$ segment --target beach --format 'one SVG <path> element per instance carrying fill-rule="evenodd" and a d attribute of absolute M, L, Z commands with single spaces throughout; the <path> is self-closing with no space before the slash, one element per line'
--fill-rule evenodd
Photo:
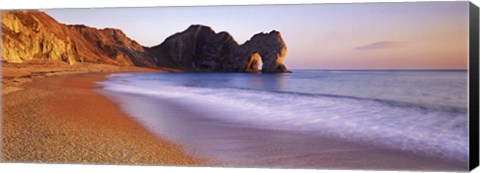
<path fill-rule="evenodd" d="M 2 125 L 2 162 L 65 163 L 151 165 L 199 166 L 252 167 L 271 168 L 355 169 L 372 170 L 429 170 L 458 171 L 467 170 L 462 163 L 453 163 L 440 158 L 430 157 L 410 152 L 376 146 L 326 135 L 307 129 L 299 131 L 282 128 L 283 124 L 274 124 L 276 128 L 268 128 L 268 123 L 262 127 L 240 120 L 231 121 L 230 118 L 241 118 L 242 111 L 234 111 L 225 104 L 223 109 L 220 102 L 200 101 L 206 105 L 197 105 L 194 98 L 184 94 L 189 94 L 199 98 L 204 97 L 188 92 L 199 92 L 203 95 L 209 92 L 195 88 L 176 93 L 182 86 L 168 88 L 168 84 L 153 83 L 154 88 L 143 88 L 139 91 L 150 92 L 160 91 L 160 96 L 118 92 L 110 89 L 116 81 L 121 83 L 120 88 L 141 82 L 123 83 L 134 75 L 146 78 L 163 73 L 143 73 L 169 71 L 173 69 L 154 70 L 145 68 L 127 67 L 118 67 L 105 65 L 75 66 L 66 69 L 63 65 L 17 65 L 7 64 L 3 66 Z M 276 86 L 283 86 L 280 79 L 272 80 L 267 76 L 260 76 Z M 155 82 L 168 81 L 171 74 L 174 79 L 181 79 L 181 73 L 171 73 L 163 80 L 156 80 Z M 201 74 L 190 74 L 194 76 L 181 81 L 191 82 Z M 282 120 L 282 117 L 269 117 L 265 114 L 267 120 Z M 249 92 L 237 95 L 237 99 L 248 96 Z M 284 119 L 289 125 L 299 121 L 295 117 L 295 121 Z M 232 74 L 237 77 L 242 76 L 250 78 L 249 74 Z M 218 88 L 212 93 L 221 93 L 226 89 Z M 281 100 L 285 95 L 280 94 L 273 97 Z M 206 108 L 210 103 L 218 106 L 211 109 Z M 223 74 L 211 74 L 217 79 Z M 270 102 L 275 103 L 279 101 L 271 98 Z M 336 131 L 342 131 L 341 127 L 335 127 Z M 257 118 L 258 122 L 265 121 Z M 243 93 L 237 90 L 236 94 Z"/>
<path fill-rule="evenodd" d="M 128 67 L 124 68 L 106 65 L 74 66 L 57 65 L 53 64 L 25 65 L 4 64 L 2 70 L 3 74 L 2 89 L 2 162 L 68 163 L 117 164 L 168 165 L 197 165 L 201 163 L 199 159 L 186 155 L 181 146 L 159 138 L 149 132 L 118 109 L 118 106 L 93 90 L 97 87 L 94 82 L 105 80 L 107 74 L 119 72 L 135 72 L 162 71 L 143 68 Z"/>

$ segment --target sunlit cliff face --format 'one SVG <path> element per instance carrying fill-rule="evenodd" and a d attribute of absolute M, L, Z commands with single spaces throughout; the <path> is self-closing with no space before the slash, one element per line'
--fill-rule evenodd
<path fill-rule="evenodd" d="M 287 48 L 285 47 L 283 47 L 280 52 L 277 56 L 277 64 L 282 64 L 284 63 L 287 51 Z"/>
<path fill-rule="evenodd" d="M 248 63 L 247 64 L 246 71 L 249 72 L 255 72 L 253 73 L 259 72 L 259 68 L 261 63 L 261 58 L 259 53 L 255 52 L 251 57 Z"/>
<path fill-rule="evenodd" d="M 73 55 L 71 41 L 70 37 L 60 38 L 49 32 L 49 28 L 40 22 L 38 18 L 34 16 L 29 16 L 28 12 L 16 12 L 15 14 L 7 12 L 2 12 L 2 61 L 14 63 L 20 63 L 26 61 L 31 61 L 35 59 L 42 59 L 61 60 L 70 64 L 74 64 L 75 60 Z M 24 17 L 26 20 L 22 20 L 18 17 Z M 54 22 L 51 26 L 55 26 Z"/>
<path fill-rule="evenodd" d="M 63 62 L 72 65 L 78 63 L 97 63 L 130 66 L 136 65 L 154 67 L 154 62 L 150 55 L 146 52 L 142 46 L 127 37 L 121 30 L 109 28 L 103 29 L 99 29 L 88 27 L 84 25 L 66 25 L 58 22 L 46 14 L 38 11 L 31 10 L 29 11 L 14 11 L 2 12 L 2 61 L 14 63 L 41 61 Z"/>

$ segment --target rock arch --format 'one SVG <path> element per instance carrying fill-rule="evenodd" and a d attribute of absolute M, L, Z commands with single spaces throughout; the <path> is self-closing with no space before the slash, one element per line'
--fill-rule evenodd
<path fill-rule="evenodd" d="M 274 30 L 268 33 L 260 33 L 256 34 L 248 41 L 241 45 L 236 42 L 231 35 L 226 32 L 215 33 L 210 27 L 201 25 L 192 25 L 184 31 L 171 36 L 159 45 L 149 49 L 157 55 L 159 59 L 163 59 L 170 62 L 167 66 L 177 67 L 189 70 L 198 71 L 236 72 L 258 72 L 259 65 L 262 64 L 261 72 L 268 73 L 278 73 L 289 72 L 283 63 L 286 53 L 286 46 L 279 32 Z M 162 66 L 161 63 L 156 65 Z"/>
<path fill-rule="evenodd" d="M 258 61 L 260 58 L 263 64 L 261 70 L 264 73 L 274 73 L 289 72 L 283 62 L 285 58 L 287 49 L 285 44 L 279 32 L 274 30 L 269 33 L 262 33 L 256 34 L 248 41 L 243 45 L 244 49 L 247 49 L 247 52 L 253 52 L 250 55 L 250 59 L 248 64 L 253 61 Z M 247 66 L 248 69 L 251 66 Z"/>

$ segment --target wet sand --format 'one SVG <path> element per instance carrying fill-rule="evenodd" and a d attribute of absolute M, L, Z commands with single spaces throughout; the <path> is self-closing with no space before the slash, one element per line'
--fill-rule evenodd
<path fill-rule="evenodd" d="M 214 161 L 214 165 L 232 167 L 286 168 L 333 169 L 382 170 L 405 170 L 428 171 L 467 171 L 467 165 L 421 155 L 409 152 L 384 148 L 315 135 L 304 132 L 267 129 L 214 119 L 209 116 L 212 112 L 201 107 L 196 107 L 175 99 L 165 99 L 134 94 L 120 93 L 105 90 L 101 92 L 120 105 L 123 110 L 158 136 L 168 139 L 188 148 L 189 153 L 204 158 L 209 158 Z"/>
<path fill-rule="evenodd" d="M 202 162 L 197 158 L 186 155 L 182 147 L 169 141 L 163 140 L 152 134 L 121 111 L 116 104 L 93 90 L 98 87 L 93 82 L 105 80 L 106 75 L 113 72 L 128 71 L 154 71 L 150 69 L 134 68 L 120 68 L 111 66 L 73 67 L 67 67 L 52 65 L 39 67 L 3 64 L 2 99 L 2 162 L 67 163 L 118 164 L 175 165 L 198 165 Z"/>

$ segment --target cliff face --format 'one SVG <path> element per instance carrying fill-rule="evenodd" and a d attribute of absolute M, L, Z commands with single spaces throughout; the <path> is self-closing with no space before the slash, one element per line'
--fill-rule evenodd
<path fill-rule="evenodd" d="M 286 47 L 279 32 L 261 33 L 255 35 L 243 45 L 239 45 L 228 32 L 215 33 L 209 26 L 193 25 L 184 31 L 170 36 L 160 45 L 147 49 L 126 36 L 121 30 L 108 28 L 104 29 L 98 29 L 80 25 L 64 25 L 42 12 L 36 11 L 11 11 L 2 13 L 2 44 L 1 48 L 2 61 L 10 63 L 37 62 L 62 62 L 70 64 L 92 63 L 109 64 L 122 66 L 165 67 L 179 68 L 191 71 L 222 72 L 258 72 L 260 64 L 263 63 L 262 72 L 272 73 L 289 72 L 283 63 L 286 52 Z"/>
<path fill-rule="evenodd" d="M 238 45 L 229 34 L 224 32 L 216 34 L 211 28 L 203 26 L 195 25 L 196 26 L 191 26 L 186 30 L 180 33 L 177 33 L 167 38 L 164 42 L 157 46 L 151 48 L 150 50 L 155 53 L 158 57 L 162 57 L 164 59 L 165 65 L 179 68 L 183 68 L 191 70 L 218 71 L 224 68 L 225 62 L 231 58 L 231 54 Z M 240 69 L 242 67 L 236 67 Z"/>
<path fill-rule="evenodd" d="M 275 31 L 268 33 L 260 33 L 255 35 L 248 41 L 244 44 L 240 45 L 235 41 L 231 35 L 225 32 L 215 33 L 210 27 L 199 25 L 192 25 L 186 30 L 168 37 L 163 43 L 150 49 L 153 52 L 159 57 L 164 58 L 168 64 L 180 68 L 184 68 L 199 71 L 239 72 L 258 72 L 260 62 L 263 62 L 262 72 L 272 73 L 281 72 L 289 72 L 283 63 L 286 53 L 286 46 L 279 32 Z"/>
<path fill-rule="evenodd" d="M 72 64 L 89 62 L 94 63 L 109 64 L 125 66 L 141 66 L 154 67 L 154 59 L 144 48 L 134 41 L 130 40 L 122 31 L 115 29 L 106 29 L 100 30 L 80 25 L 67 25 L 61 24 L 43 12 L 35 11 L 13 11 L 9 12 L 2 12 L 2 61 L 14 63 L 29 62 L 42 62 L 46 61 L 61 62 Z"/>

